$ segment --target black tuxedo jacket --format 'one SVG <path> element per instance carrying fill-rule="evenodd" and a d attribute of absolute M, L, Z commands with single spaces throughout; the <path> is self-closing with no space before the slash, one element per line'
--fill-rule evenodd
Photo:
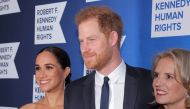
<path fill-rule="evenodd" d="M 146 103 L 150 103 L 152 100 L 153 102 L 152 87 L 152 80 L 150 71 L 142 68 L 138 68 L 127 65 L 126 66 L 126 70 L 125 85 L 124 94 L 123 109 L 150 109 L 150 106 Z M 95 88 L 94 90 L 95 84 L 95 73 L 93 73 L 86 76 L 72 82 L 67 86 L 65 90 L 64 103 L 64 109 L 95 109 Z"/>

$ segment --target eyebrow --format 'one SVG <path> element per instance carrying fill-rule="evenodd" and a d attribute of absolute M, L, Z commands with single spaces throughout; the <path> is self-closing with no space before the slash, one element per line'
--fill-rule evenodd
<path fill-rule="evenodd" d="M 174 73 L 170 73 L 166 72 L 163 74 L 174 75 L 176 74 Z"/>
<path fill-rule="evenodd" d="M 56 66 L 54 64 L 48 63 L 49 64 L 44 64 L 47 65 Z M 35 66 L 39 66 L 41 65 L 35 64 Z"/>
<path fill-rule="evenodd" d="M 98 36 L 99 35 L 91 35 L 89 36 L 85 37 L 87 38 L 94 38 Z M 79 38 L 77 39 L 80 39 L 80 35 Z"/>
<path fill-rule="evenodd" d="M 164 72 L 164 74 L 175 76 L 177 75 L 174 73 L 170 73 L 172 72 L 168 73 L 170 72 Z M 159 74 L 159 72 L 154 71 L 154 74 Z"/>

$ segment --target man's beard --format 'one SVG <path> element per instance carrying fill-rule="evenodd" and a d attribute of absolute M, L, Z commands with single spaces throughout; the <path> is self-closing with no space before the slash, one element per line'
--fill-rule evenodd
<path fill-rule="evenodd" d="M 83 52 L 83 59 L 85 64 L 88 69 L 96 69 L 97 61 L 97 57 L 96 53 L 89 53 L 85 52 L 84 54 Z"/>
<path fill-rule="evenodd" d="M 101 70 L 108 62 L 110 58 L 110 55 L 109 54 L 104 52 L 105 53 L 100 53 L 98 56 L 96 53 L 86 54 L 84 52 L 83 56 L 84 62 L 86 66 L 88 69 L 92 69 Z M 85 59 L 85 56 L 92 56 L 91 59 Z"/>

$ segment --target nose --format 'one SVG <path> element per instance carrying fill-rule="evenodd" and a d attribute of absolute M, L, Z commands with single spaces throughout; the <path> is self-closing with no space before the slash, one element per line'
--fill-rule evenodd
<path fill-rule="evenodd" d="M 47 76 L 45 70 L 41 70 L 37 72 L 36 75 L 38 78 L 45 78 Z"/>
<path fill-rule="evenodd" d="M 89 45 L 87 41 L 82 41 L 84 42 L 80 43 L 80 48 L 82 53 L 88 51 L 89 49 Z"/>
<path fill-rule="evenodd" d="M 163 82 L 162 78 L 158 77 L 153 80 L 153 85 L 157 87 L 163 84 Z"/>

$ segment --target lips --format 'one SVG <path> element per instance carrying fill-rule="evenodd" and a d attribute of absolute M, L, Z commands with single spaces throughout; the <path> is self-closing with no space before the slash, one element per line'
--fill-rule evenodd
<path fill-rule="evenodd" d="M 82 53 L 83 57 L 87 58 L 85 57 L 91 57 L 95 55 L 95 53 L 91 52 L 84 52 Z"/>
<path fill-rule="evenodd" d="M 160 89 L 156 89 L 156 95 L 166 95 L 167 93 L 167 91 Z"/>
<path fill-rule="evenodd" d="M 82 55 L 85 57 L 91 57 L 95 55 L 93 54 L 88 54 L 86 53 Z"/>
<path fill-rule="evenodd" d="M 48 80 L 40 80 L 40 84 L 43 85 L 48 83 Z"/>

